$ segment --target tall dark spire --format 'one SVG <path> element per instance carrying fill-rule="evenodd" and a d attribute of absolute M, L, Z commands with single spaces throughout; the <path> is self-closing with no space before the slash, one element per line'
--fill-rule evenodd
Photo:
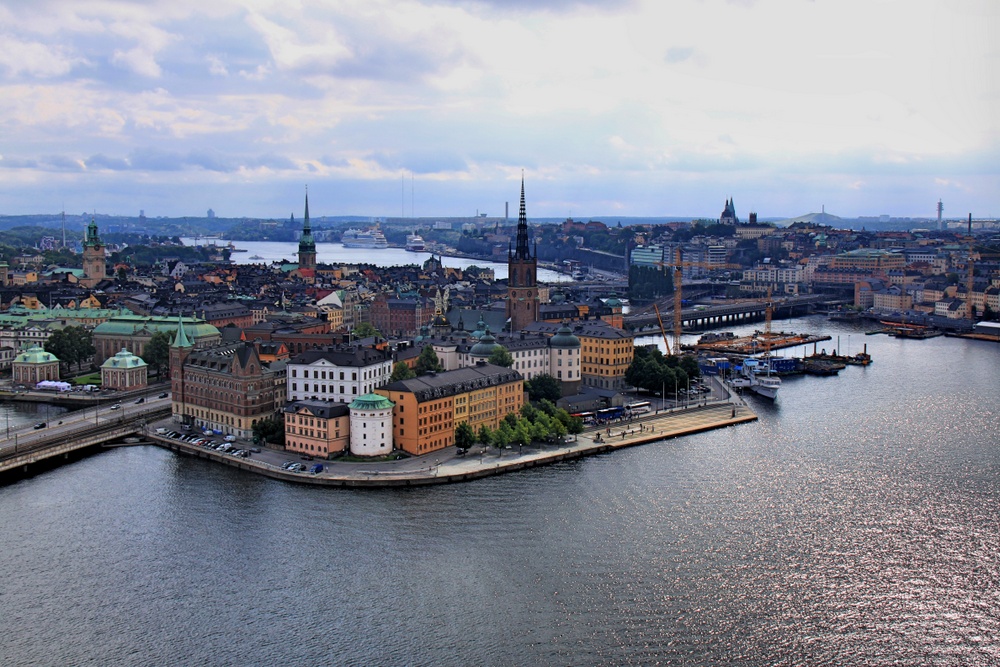
<path fill-rule="evenodd" d="M 304 235 L 311 235 L 309 215 L 308 190 L 308 186 L 306 186 L 305 197 L 304 225 L 303 232 Z"/>
<path fill-rule="evenodd" d="M 301 255 L 303 252 L 316 254 L 315 242 L 311 234 L 308 200 L 308 191 L 306 188 L 305 201 L 304 221 L 302 235 L 299 242 L 300 264 L 302 264 Z"/>
<path fill-rule="evenodd" d="M 526 216 L 524 185 L 524 177 L 522 171 L 522 176 L 519 215 L 517 230 L 516 243 L 514 257 L 518 259 L 529 259 L 531 258 L 528 242 L 528 230 Z"/>

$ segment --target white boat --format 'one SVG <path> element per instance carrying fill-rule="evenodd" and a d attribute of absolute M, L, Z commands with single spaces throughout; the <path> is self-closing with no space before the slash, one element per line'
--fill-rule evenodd
<path fill-rule="evenodd" d="M 772 400 L 776 399 L 779 390 L 781 386 L 781 382 L 780 378 L 770 375 L 770 369 L 768 365 L 756 359 L 748 358 L 743 361 L 742 370 L 743 378 L 749 381 L 749 388 L 755 393 L 759 395 Z"/>
<path fill-rule="evenodd" d="M 425 250 L 425 242 L 423 238 L 415 233 L 407 236 L 405 249 L 409 251 L 422 252 Z"/>
<path fill-rule="evenodd" d="M 341 241 L 344 247 L 351 248 L 380 249 L 389 247 L 387 241 L 384 235 L 377 227 L 369 230 L 348 229 L 342 236 Z"/>
<path fill-rule="evenodd" d="M 265 259 L 261 256 L 256 254 L 251 256 L 250 255 L 249 259 L 254 260 L 260 260 Z"/>

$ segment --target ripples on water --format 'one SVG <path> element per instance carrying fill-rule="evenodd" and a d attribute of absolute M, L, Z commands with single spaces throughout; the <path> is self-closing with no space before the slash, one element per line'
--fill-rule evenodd
<path fill-rule="evenodd" d="M 0 613 L 6 632 L 0 658 L 5 664 L 670 665 L 734 664 L 757 665 L 979 665 L 1000 663 L 998 528 L 997 347 L 948 339 L 905 341 L 871 337 L 867 341 L 876 361 L 869 369 L 848 368 L 837 377 L 788 379 L 776 404 L 756 403 L 761 422 L 465 485 L 416 490 L 355 492 L 294 487 L 149 448 L 116 449 L 0 490 L 0 523 L 5 539 Z M 796 329 L 827 324 L 797 320 Z"/>

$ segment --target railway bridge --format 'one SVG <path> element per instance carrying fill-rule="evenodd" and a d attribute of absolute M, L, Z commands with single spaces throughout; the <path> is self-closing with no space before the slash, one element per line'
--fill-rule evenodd
<path fill-rule="evenodd" d="M 702 329 L 713 328 L 724 325 L 763 320 L 767 309 L 767 302 L 762 300 L 742 303 L 683 309 L 681 313 L 682 326 L 691 329 Z M 808 295 L 772 301 L 772 313 L 774 317 L 791 317 L 808 314 L 817 304 L 829 302 L 830 297 L 823 295 Z M 644 313 L 624 316 L 624 326 L 636 332 L 659 331 L 659 323 L 655 313 Z"/>

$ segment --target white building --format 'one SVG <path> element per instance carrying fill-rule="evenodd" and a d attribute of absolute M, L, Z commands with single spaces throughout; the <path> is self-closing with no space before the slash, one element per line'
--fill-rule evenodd
<path fill-rule="evenodd" d="M 287 362 L 287 398 L 291 401 L 311 399 L 343 402 L 347 403 L 388 383 L 392 372 L 392 358 L 390 353 L 372 348 L 350 347 L 308 350 L 297 355 Z"/>
<path fill-rule="evenodd" d="M 348 406 L 350 413 L 350 453 L 355 456 L 384 456 L 390 454 L 393 448 L 393 409 L 395 405 L 389 398 L 373 393 L 368 393 L 355 399 Z"/>

